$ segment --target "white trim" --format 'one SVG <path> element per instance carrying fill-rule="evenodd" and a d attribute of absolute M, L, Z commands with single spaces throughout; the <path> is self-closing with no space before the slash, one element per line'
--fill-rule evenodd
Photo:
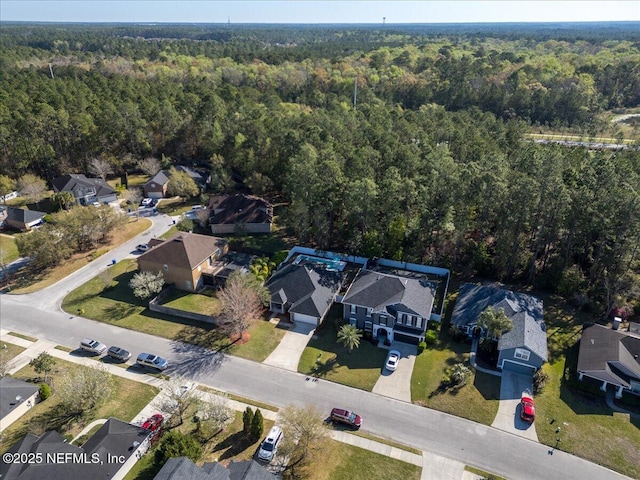
<path fill-rule="evenodd" d="M 526 362 L 529 361 L 530 356 L 531 352 L 528 350 L 520 348 L 516 348 L 514 352 L 514 358 L 516 358 L 522 360 Z"/>

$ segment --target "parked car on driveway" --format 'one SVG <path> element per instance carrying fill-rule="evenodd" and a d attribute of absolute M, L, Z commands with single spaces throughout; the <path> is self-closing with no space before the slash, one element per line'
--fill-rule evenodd
<path fill-rule="evenodd" d="M 153 415 L 145 420 L 140 427 L 150 430 L 154 432 L 160 429 L 162 425 L 164 419 L 163 415 L 158 413 Z"/>
<path fill-rule="evenodd" d="M 397 366 L 398 363 L 401 356 L 400 352 L 396 350 L 391 350 L 388 355 L 386 360 L 385 367 L 388 370 L 392 372 L 396 370 Z"/>
<path fill-rule="evenodd" d="M 143 207 L 147 207 L 152 205 L 153 200 L 150 198 L 143 198 L 140 205 Z"/>
<path fill-rule="evenodd" d="M 528 423 L 533 423 L 535 416 L 535 403 L 532 398 L 527 396 L 522 396 L 520 404 L 520 416 L 522 420 Z"/>
<path fill-rule="evenodd" d="M 353 412 L 343 409 L 333 408 L 330 415 L 330 420 L 335 423 L 341 423 L 349 426 L 354 429 L 359 429 L 362 424 L 362 418 L 358 415 Z"/>
<path fill-rule="evenodd" d="M 279 444 L 282 439 L 283 433 L 281 428 L 277 426 L 273 426 L 270 430 L 265 439 L 261 444 L 258 453 L 258 459 L 269 462 L 273 459 L 277 450 Z"/>
<path fill-rule="evenodd" d="M 131 356 L 130 352 L 122 348 L 115 346 L 111 346 L 107 352 L 107 356 L 117 361 L 124 362 L 128 361 Z"/>
<path fill-rule="evenodd" d="M 168 366 L 167 360 L 161 357 L 152 354 L 146 353 L 142 353 L 137 356 L 136 364 L 140 366 L 160 371 L 164 371 Z"/>
<path fill-rule="evenodd" d="M 80 348 L 84 351 L 97 355 L 104 353 L 107 349 L 106 345 L 96 340 L 91 339 L 87 338 L 83 338 L 80 343 Z"/>

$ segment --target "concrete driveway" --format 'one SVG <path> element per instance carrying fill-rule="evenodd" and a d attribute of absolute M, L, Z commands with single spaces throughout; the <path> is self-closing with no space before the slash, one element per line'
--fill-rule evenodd
<path fill-rule="evenodd" d="M 315 325 L 298 322 L 284 335 L 279 344 L 271 354 L 265 359 L 263 363 L 273 366 L 296 372 L 301 355 L 315 330 Z"/>
<path fill-rule="evenodd" d="M 411 402 L 411 377 L 415 361 L 415 357 L 417 350 L 416 346 L 398 342 L 392 342 L 388 350 L 396 350 L 401 353 L 401 357 L 398 363 L 397 369 L 393 372 L 386 370 L 382 364 L 381 366 L 382 373 L 371 392 L 407 402 Z"/>
<path fill-rule="evenodd" d="M 523 375 L 504 370 L 502 373 L 499 409 L 492 425 L 492 427 L 538 442 L 535 424 L 530 424 L 520 419 L 520 402 L 523 392 L 533 392 L 532 376 Z"/>

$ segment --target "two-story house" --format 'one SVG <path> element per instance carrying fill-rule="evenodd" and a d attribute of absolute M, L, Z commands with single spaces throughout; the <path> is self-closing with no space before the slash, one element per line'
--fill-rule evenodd
<path fill-rule="evenodd" d="M 342 299 L 344 320 L 366 332 L 371 332 L 374 338 L 386 337 L 390 341 L 399 341 L 416 344 L 424 340 L 427 325 L 432 313 L 436 286 L 425 278 L 404 276 L 362 269 Z"/>

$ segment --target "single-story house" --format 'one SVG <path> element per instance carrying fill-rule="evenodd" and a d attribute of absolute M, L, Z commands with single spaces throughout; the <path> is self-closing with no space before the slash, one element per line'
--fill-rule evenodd
<path fill-rule="evenodd" d="M 609 384 L 616 387 L 616 397 L 621 397 L 624 390 L 640 396 L 640 336 L 633 333 L 616 330 L 595 324 L 584 329 L 581 337 L 577 368 L 580 381 L 585 376 L 592 378 L 602 383 L 601 388 L 604 392 Z"/>
<path fill-rule="evenodd" d="M 163 272 L 165 283 L 174 285 L 178 290 L 196 291 L 207 285 L 214 285 L 214 275 L 223 267 L 219 259 L 228 252 L 228 243 L 225 239 L 204 235 L 181 232 L 166 240 L 152 239 L 149 243 L 150 249 L 138 257 L 138 266 L 140 271 Z"/>
<path fill-rule="evenodd" d="M 187 457 L 169 458 L 154 478 L 154 480 L 272 480 L 276 477 L 264 467 L 254 460 L 238 461 L 231 461 L 226 467 L 217 462 L 208 462 L 199 467 Z"/>
<path fill-rule="evenodd" d="M 222 234 L 235 233 L 236 229 L 240 228 L 247 233 L 271 233 L 273 218 L 273 206 L 267 201 L 259 197 L 250 195 L 241 194 L 227 195 L 211 195 L 208 206 L 210 211 L 209 224 L 213 234 Z"/>
<path fill-rule="evenodd" d="M 28 230 L 43 223 L 46 213 L 38 211 L 12 207 L 7 207 L 6 216 L 4 220 L 6 226 L 23 231 Z"/>
<path fill-rule="evenodd" d="M 17 420 L 39 401 L 39 386 L 16 379 L 8 376 L 0 377 L 0 433 Z"/>
<path fill-rule="evenodd" d="M 478 330 L 477 321 L 480 314 L 488 307 L 492 307 L 496 310 L 502 310 L 512 322 L 513 328 L 501 336 L 498 342 L 498 349 L 499 355 L 497 365 L 498 369 L 513 371 L 524 374 L 532 374 L 546 362 L 548 358 L 546 328 L 543 319 L 543 302 L 539 299 L 530 295 L 519 293 L 493 286 L 485 286 L 466 283 L 461 286 L 456 304 L 452 314 L 451 324 L 469 336 L 473 336 Z"/>
<path fill-rule="evenodd" d="M 117 200 L 117 193 L 109 184 L 100 178 L 88 178 L 83 174 L 68 174 L 54 179 L 52 183 L 54 191 L 57 193 L 64 191 L 72 193 L 78 204 L 87 205 L 97 202 L 106 204 Z"/>
<path fill-rule="evenodd" d="M 145 197 L 158 199 L 166 196 L 170 177 L 170 170 L 166 169 L 167 170 L 161 170 L 143 185 L 143 190 Z M 192 178 L 202 193 L 205 189 L 210 180 L 210 176 L 198 170 L 196 170 L 187 166 L 180 165 L 173 167 L 178 171 L 186 173 Z"/>
<path fill-rule="evenodd" d="M 362 268 L 342 299 L 344 320 L 366 332 L 371 332 L 374 338 L 386 337 L 390 341 L 400 341 L 408 343 L 417 344 L 424 340 L 428 321 L 430 319 L 434 303 L 435 285 L 423 277 L 384 273 Z"/>
<path fill-rule="evenodd" d="M 301 322 L 317 325 L 321 323 L 341 288 L 344 277 L 343 270 L 346 263 L 336 260 L 329 260 L 309 255 L 298 255 L 290 261 L 282 264 L 265 284 L 271 295 L 270 310 L 278 315 L 288 313 L 292 322 Z"/>
<path fill-rule="evenodd" d="M 151 431 L 111 417 L 97 432 L 80 447 L 72 445 L 56 431 L 50 431 L 39 437 L 30 433 L 8 450 L 12 453 L 21 453 L 36 459 L 39 453 L 43 461 L 28 463 L 29 462 L 0 463 L 0 479 L 5 480 L 29 480 L 36 479 L 59 480 L 78 480 L 107 478 L 111 480 L 122 480 L 139 459 L 149 448 Z M 68 458 L 79 459 L 73 462 Z"/>

